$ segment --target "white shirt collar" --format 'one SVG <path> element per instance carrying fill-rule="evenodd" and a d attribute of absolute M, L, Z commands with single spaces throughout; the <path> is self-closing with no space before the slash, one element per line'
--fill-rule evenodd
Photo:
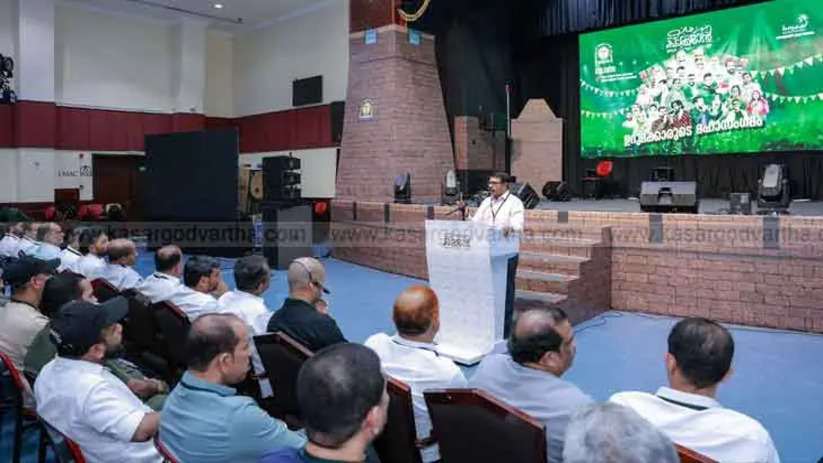
<path fill-rule="evenodd" d="M 410 340 L 402 337 L 398 334 L 396 334 L 390 338 L 393 342 L 402 346 L 419 349 L 422 349 L 434 352 L 436 354 L 436 343 L 430 343 Z"/>
<path fill-rule="evenodd" d="M 233 293 L 235 298 L 245 299 L 249 299 L 255 302 L 264 303 L 264 299 L 261 297 L 245 291 L 240 290 L 236 290 L 231 292 Z"/>
<path fill-rule="evenodd" d="M 700 407 L 711 408 L 720 408 L 723 406 L 714 399 L 703 395 L 689 393 L 677 390 L 665 386 L 659 388 L 656 395 L 662 399 Z"/>
<path fill-rule="evenodd" d="M 75 249 L 70 246 L 65 247 L 65 251 L 67 251 L 72 254 L 79 256 L 82 256 L 82 253 Z"/>
<path fill-rule="evenodd" d="M 77 370 L 90 373 L 98 374 L 102 373 L 103 369 L 103 365 L 83 360 L 77 359 L 73 359 L 59 356 L 55 359 L 60 363 L 62 363 L 64 368 L 70 368 L 73 370 Z"/>
<path fill-rule="evenodd" d="M 511 193 L 508 189 L 506 192 L 502 194 L 497 198 L 496 199 L 492 196 L 490 196 L 492 204 L 496 204 L 502 201 L 505 201 Z"/>

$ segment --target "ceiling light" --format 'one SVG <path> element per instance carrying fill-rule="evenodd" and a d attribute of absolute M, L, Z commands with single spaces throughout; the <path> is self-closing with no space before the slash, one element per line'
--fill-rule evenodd
<path fill-rule="evenodd" d="M 213 7 L 217 9 L 221 9 L 223 8 L 223 4 L 219 3 L 216 3 L 212 6 L 215 6 Z"/>

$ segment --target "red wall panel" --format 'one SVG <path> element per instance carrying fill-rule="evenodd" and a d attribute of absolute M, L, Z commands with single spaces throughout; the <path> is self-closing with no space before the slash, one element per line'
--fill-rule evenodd
<path fill-rule="evenodd" d="M 0 148 L 9 147 L 14 147 L 14 106 L 10 105 L 0 105 Z"/>
<path fill-rule="evenodd" d="M 240 151 L 246 153 L 337 146 L 331 139 L 331 113 L 329 105 L 274 112 L 237 118 L 210 118 L 197 114 L 159 114 L 82 108 L 58 107 L 51 103 L 22 101 L 14 105 L 0 105 L 0 147 L 53 147 L 59 149 L 111 151 L 144 151 L 144 136 L 179 131 L 192 131 L 232 127 L 238 127 L 240 139 Z"/>

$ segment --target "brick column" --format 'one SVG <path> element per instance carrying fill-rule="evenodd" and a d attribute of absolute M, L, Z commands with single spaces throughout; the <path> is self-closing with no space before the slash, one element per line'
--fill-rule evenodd
<path fill-rule="evenodd" d="M 395 12 L 401 0 L 351 0 L 350 60 L 346 110 L 337 183 L 337 198 L 376 201 L 392 201 L 394 177 L 409 171 L 410 175 L 413 202 L 434 202 L 440 200 L 442 183 L 446 172 L 455 167 L 434 49 L 434 36 L 420 33 L 419 43 L 411 43 L 409 32 Z M 361 108 L 367 102 L 374 108 L 370 118 L 361 116 Z M 376 41 L 367 40 L 367 30 L 375 30 Z"/>

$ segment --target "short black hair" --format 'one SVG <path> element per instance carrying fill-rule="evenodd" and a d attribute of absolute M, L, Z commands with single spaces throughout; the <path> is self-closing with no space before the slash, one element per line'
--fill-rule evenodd
<path fill-rule="evenodd" d="M 176 266 L 182 259 L 182 251 L 176 250 L 167 252 L 161 252 L 162 248 L 155 253 L 155 267 L 158 272 L 165 272 L 170 270 Z"/>
<path fill-rule="evenodd" d="M 500 171 L 491 174 L 489 178 L 495 178 L 499 179 L 502 183 L 510 183 L 511 181 L 511 177 L 508 173 Z"/>
<path fill-rule="evenodd" d="M 79 243 L 80 249 L 78 249 L 81 253 L 86 254 L 89 252 L 89 247 L 96 242 L 99 237 L 106 234 L 105 228 L 97 227 L 90 227 L 88 228 L 84 228 L 78 232 L 80 235 L 80 239 Z"/>
<path fill-rule="evenodd" d="M 734 352 L 734 341 L 728 330 L 716 322 L 703 318 L 687 318 L 678 322 L 671 331 L 668 337 L 668 352 L 676 359 L 679 369 L 685 378 L 694 386 L 701 389 L 719 383 L 726 375 L 730 367 Z"/>
<path fill-rule="evenodd" d="M 186 361 L 188 368 L 200 372 L 205 371 L 216 356 L 222 353 L 233 353 L 240 340 L 233 328 L 233 322 L 243 323 L 235 314 L 208 314 L 198 318 L 189 329 L 184 348 Z"/>
<path fill-rule="evenodd" d="M 67 303 L 71 301 L 78 300 L 82 297 L 82 291 L 80 287 L 80 283 L 85 277 L 75 273 L 67 271 L 49 278 L 45 284 L 40 304 L 40 312 L 50 318 L 57 314 L 60 308 Z"/>
<path fill-rule="evenodd" d="M 219 261 L 212 257 L 208 256 L 192 256 L 187 261 L 184 268 L 184 284 L 189 287 L 193 287 L 197 285 L 201 278 L 210 276 L 214 268 L 220 269 Z"/>
<path fill-rule="evenodd" d="M 526 309 L 518 315 L 518 319 L 531 312 L 538 312 L 546 315 L 546 322 L 536 330 L 524 336 L 517 336 L 517 320 L 514 321 L 508 344 L 508 349 L 513 360 L 518 363 L 538 362 L 546 352 L 558 352 L 563 342 L 563 338 L 553 327 L 567 319 L 567 315 L 562 309 L 554 307 L 546 308 L 540 308 Z"/>
<path fill-rule="evenodd" d="M 266 258 L 258 255 L 251 255 L 240 258 L 236 261 L 234 267 L 234 277 L 237 289 L 243 291 L 250 292 L 256 290 L 260 284 L 269 278 L 270 270 Z"/>
<path fill-rule="evenodd" d="M 379 358 L 374 351 L 360 344 L 342 343 L 326 347 L 307 360 L 301 367 L 297 380 L 297 398 L 304 420 L 307 438 L 312 442 L 325 448 L 338 448 L 356 434 L 369 411 L 381 401 L 385 388 L 385 379 L 382 374 Z"/>

